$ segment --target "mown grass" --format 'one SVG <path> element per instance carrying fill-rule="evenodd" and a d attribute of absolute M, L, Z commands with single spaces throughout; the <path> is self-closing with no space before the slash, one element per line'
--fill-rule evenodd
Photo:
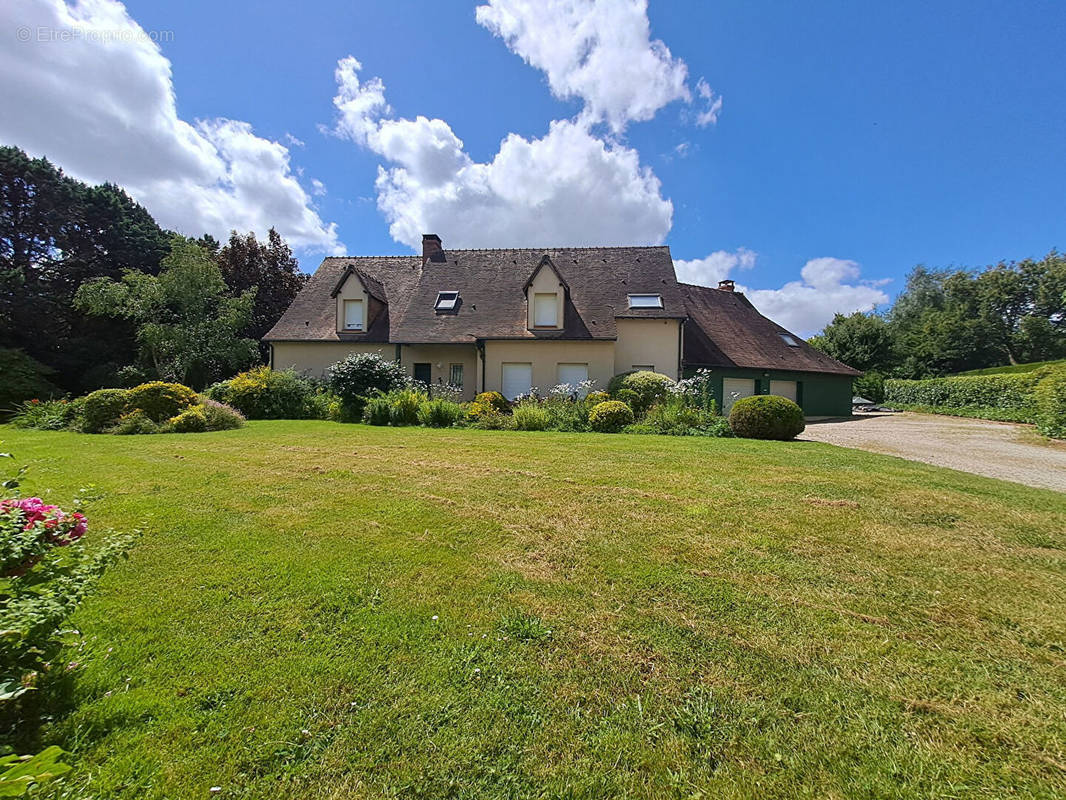
<path fill-rule="evenodd" d="M 817 444 L 638 436 L 375 428 L 319 422 L 264 422 L 222 433 L 122 437 L 2 430 L 5 447 L 33 464 L 24 488 L 64 501 L 91 481 L 105 495 L 92 510 L 93 525 L 147 530 L 128 562 L 116 566 L 75 620 L 86 637 L 61 706 L 36 740 L 28 731 L 24 746 L 56 742 L 74 751 L 79 794 L 101 798 L 197 798 L 217 785 L 225 798 L 498 797 L 922 797 L 1062 797 L 1066 786 L 1066 496 L 886 457 Z"/>

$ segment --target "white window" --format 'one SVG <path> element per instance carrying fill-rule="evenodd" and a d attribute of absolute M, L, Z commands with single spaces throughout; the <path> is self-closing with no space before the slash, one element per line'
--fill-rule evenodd
<path fill-rule="evenodd" d="M 728 415 L 735 401 L 744 397 L 754 396 L 755 392 L 755 384 L 753 379 L 747 379 L 725 378 L 723 381 L 723 397 L 722 410 L 723 414 Z"/>
<path fill-rule="evenodd" d="M 449 384 L 456 387 L 461 388 L 463 387 L 463 369 L 464 365 L 461 363 L 452 363 L 450 365 Z"/>
<path fill-rule="evenodd" d="M 797 401 L 797 381 L 775 380 L 771 380 L 769 386 L 769 394 L 784 397 L 795 402 Z"/>
<path fill-rule="evenodd" d="M 534 327 L 558 327 L 557 310 L 557 295 L 554 293 L 536 293 L 534 296 Z"/>
<path fill-rule="evenodd" d="M 577 392 L 579 397 L 583 397 L 587 394 L 588 389 L 579 387 L 580 384 L 588 380 L 588 363 L 560 363 L 558 366 L 558 384 L 568 384 L 573 387 Z"/>
<path fill-rule="evenodd" d="M 793 347 L 799 347 L 799 343 L 794 337 L 789 334 L 783 333 L 779 334 L 781 338 L 788 346 Z"/>
<path fill-rule="evenodd" d="M 441 291 L 438 294 L 435 304 L 435 310 L 440 311 L 452 311 L 456 309 L 458 303 L 459 295 L 459 291 Z"/>
<path fill-rule="evenodd" d="M 344 300 L 344 330 L 360 331 L 364 329 L 364 314 L 363 301 L 359 299 L 356 300 Z"/>
<path fill-rule="evenodd" d="M 629 308 L 663 308 L 663 301 L 660 294 L 628 294 Z"/>
<path fill-rule="evenodd" d="M 503 363 L 502 368 L 502 393 L 509 401 L 520 395 L 528 393 L 532 387 L 532 365 L 528 363 Z"/>

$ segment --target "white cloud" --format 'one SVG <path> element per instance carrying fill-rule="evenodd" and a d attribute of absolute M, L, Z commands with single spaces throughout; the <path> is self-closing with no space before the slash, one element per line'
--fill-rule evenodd
<path fill-rule="evenodd" d="M 321 181 L 317 179 L 311 179 L 312 189 L 312 193 L 316 196 L 324 196 L 328 193 L 325 184 Z"/>
<path fill-rule="evenodd" d="M 651 40 L 646 0 L 493 0 L 477 8 L 476 21 L 504 40 L 507 47 L 531 65 L 545 72 L 552 93 L 561 99 L 578 98 L 584 100 L 586 116 L 593 122 L 606 121 L 615 132 L 621 132 L 629 121 L 650 120 L 660 108 L 675 100 L 691 100 L 685 62 L 674 58 L 662 40 Z"/>
<path fill-rule="evenodd" d="M 807 337 L 822 329 L 836 313 L 848 314 L 855 311 L 869 311 L 877 305 L 888 302 L 888 295 L 876 287 L 884 285 L 884 280 L 862 281 L 860 264 L 854 261 L 829 257 L 811 259 L 802 267 L 800 280 L 789 282 L 776 289 L 750 289 L 739 284 L 736 291 L 743 291 L 760 312 L 797 334 Z M 674 260 L 679 279 L 687 282 L 713 286 L 737 269 L 750 269 L 755 266 L 756 254 L 741 247 L 734 253 L 718 251 L 701 260 Z"/>
<path fill-rule="evenodd" d="M 716 123 L 724 102 L 720 96 L 715 95 L 713 91 L 705 79 L 701 77 L 697 83 L 696 89 L 698 94 L 705 102 L 705 109 L 697 114 L 696 119 L 696 124 L 700 127 L 704 127 Z"/>
<path fill-rule="evenodd" d="M 418 116 L 413 120 L 392 118 L 381 79 L 359 80 L 361 64 L 350 56 L 337 63 L 338 93 L 334 100 L 339 116 L 333 131 L 382 156 L 391 166 L 380 166 L 376 184 L 379 206 L 388 221 L 392 237 L 417 249 L 423 232 L 438 231 L 452 247 L 504 246 L 644 244 L 661 242 L 671 227 L 672 204 L 661 196 L 660 183 L 650 169 L 641 166 L 636 150 L 595 137 L 583 120 L 555 120 L 544 137 L 530 140 L 515 134 L 507 135 L 491 162 L 474 162 L 446 121 Z"/>
<path fill-rule="evenodd" d="M 683 282 L 709 286 L 716 286 L 719 281 L 728 278 L 734 269 L 750 269 L 755 265 L 757 254 L 749 249 L 741 247 L 734 252 L 719 250 L 701 259 L 687 260 L 673 259 L 678 279 Z"/>
<path fill-rule="evenodd" d="M 293 246 L 334 252 L 343 250 L 334 226 L 322 221 L 292 170 L 289 150 L 283 144 L 256 136 L 248 123 L 220 118 L 189 123 L 177 116 L 170 61 L 116 0 L 80 0 L 69 6 L 61 0 L 23 0 L 0 5 L 0 68 L 0 106 L 8 110 L 0 116 L 0 140 L 51 159 L 70 174 L 90 182 L 112 181 L 126 188 L 162 225 L 193 236 L 207 232 L 224 239 L 230 229 L 253 230 L 262 235 L 273 225 Z M 76 32 L 60 40 L 39 38 L 41 31 Z M 19 41 L 18 30 L 29 30 L 29 41 Z"/>

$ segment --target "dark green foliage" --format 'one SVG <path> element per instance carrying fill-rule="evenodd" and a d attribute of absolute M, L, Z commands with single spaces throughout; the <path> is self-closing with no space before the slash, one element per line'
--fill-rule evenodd
<path fill-rule="evenodd" d="M 618 432 L 634 422 L 634 412 L 626 403 L 616 400 L 609 400 L 596 404 L 591 410 L 589 416 L 589 427 L 594 431 L 604 433 L 613 433 Z"/>
<path fill-rule="evenodd" d="M 299 272 L 299 266 L 289 247 L 277 231 L 271 227 L 266 244 L 260 243 L 252 232 L 242 235 L 234 231 L 226 245 L 218 250 L 216 241 L 217 259 L 225 283 L 235 297 L 254 290 L 255 299 L 248 322 L 237 334 L 260 342 L 261 353 L 264 359 L 269 355 L 269 346 L 260 341 L 289 306 L 309 276 Z"/>
<path fill-rule="evenodd" d="M 802 410 L 798 405 L 787 398 L 771 395 L 757 395 L 739 399 L 734 403 L 729 416 L 729 424 L 735 434 L 740 437 L 756 439 L 785 440 L 793 439 L 806 428 Z"/>
<path fill-rule="evenodd" d="M 116 424 L 126 409 L 128 394 L 128 390 L 120 389 L 101 389 L 91 393 L 84 398 L 81 404 L 81 429 L 87 433 L 99 433 Z"/>
<path fill-rule="evenodd" d="M 881 367 L 891 362 L 894 346 L 893 331 L 881 316 L 856 312 L 850 315 L 836 314 L 820 335 L 812 338 L 809 343 L 826 354 L 850 366 L 864 371 Z"/>
<path fill-rule="evenodd" d="M 655 403 L 666 396 L 670 387 L 674 382 L 668 376 L 645 370 L 625 373 L 614 376 L 608 384 L 608 393 L 614 398 L 630 405 L 633 412 L 638 415 L 642 414 Z"/>
<path fill-rule="evenodd" d="M 79 285 L 94 278 L 118 278 L 126 268 L 155 273 L 167 249 L 167 237 L 144 208 L 132 201 L 124 191 L 110 184 L 93 187 L 69 178 L 45 159 L 32 159 L 16 147 L 0 147 L 0 346 L 23 348 L 30 356 L 56 370 L 55 381 L 67 391 L 82 391 L 112 377 L 117 369 L 132 360 L 136 350 L 133 328 L 123 320 L 90 318 L 77 311 L 72 302 Z"/>
<path fill-rule="evenodd" d="M 724 418 L 712 413 L 685 403 L 681 397 L 671 396 L 649 408 L 642 422 L 656 433 L 662 435 L 702 435 L 711 430 L 717 431 L 710 435 L 719 435 L 717 432 L 720 428 L 719 421 L 725 422 Z"/>
<path fill-rule="evenodd" d="M 862 397 L 877 403 L 883 402 L 885 398 L 885 379 L 881 372 L 874 371 L 868 371 L 853 381 L 853 389 L 854 395 Z"/>
<path fill-rule="evenodd" d="M 340 397 L 350 418 L 359 419 L 368 398 L 378 393 L 388 393 L 405 385 L 406 379 L 403 369 L 397 362 L 383 359 L 380 355 L 363 353 L 350 355 L 331 366 L 327 372 L 327 379 L 330 389 Z"/>
<path fill-rule="evenodd" d="M 126 392 L 126 410 L 142 410 L 153 422 L 162 423 L 179 414 L 187 408 L 197 403 L 198 398 L 195 392 L 188 387 L 180 384 L 157 381 L 140 385 Z"/>
<path fill-rule="evenodd" d="M 1066 369 L 1056 369 L 1041 380 L 1037 385 L 1034 392 L 1035 420 L 1038 429 L 1047 436 L 1066 440 Z"/>
<path fill-rule="evenodd" d="M 157 277 L 134 270 L 124 270 L 121 280 L 98 278 L 82 284 L 75 295 L 75 306 L 89 314 L 104 317 L 126 319 L 135 325 L 142 363 L 160 377 L 199 388 L 254 363 L 258 358 L 258 342 L 239 336 L 251 317 L 255 291 L 250 290 L 237 297 L 231 296 L 212 254 L 188 239 L 174 235 L 170 242 L 170 253 L 163 259 L 161 273 Z"/>
<path fill-rule="evenodd" d="M 19 350 L 0 347 L 0 420 L 20 403 L 25 400 L 50 398 L 63 394 L 50 380 L 55 371 Z"/>
<path fill-rule="evenodd" d="M 400 389 L 389 393 L 386 397 L 390 405 L 389 424 L 397 427 L 402 426 L 415 425 L 419 423 L 419 411 L 422 404 L 428 400 L 427 395 L 415 389 Z"/>
<path fill-rule="evenodd" d="M 1066 359 L 1059 359 L 1057 360 L 1030 362 L 1021 364 L 990 367 L 977 370 L 972 370 L 960 373 L 959 376 L 997 374 L 1009 374 L 1029 372 L 1045 367 L 1061 367 L 1066 368 Z"/>
<path fill-rule="evenodd" d="M 317 418 L 320 414 L 314 399 L 317 392 L 315 385 L 292 370 L 273 370 L 266 366 L 260 366 L 239 374 L 233 378 L 210 386 L 204 392 L 208 397 L 231 406 L 240 411 L 247 419 L 294 419 Z"/>
<path fill-rule="evenodd" d="M 463 410 L 461 405 L 453 401 L 437 398 L 422 403 L 418 412 L 418 422 L 426 427 L 444 428 L 451 427 L 457 424 L 463 417 Z"/>

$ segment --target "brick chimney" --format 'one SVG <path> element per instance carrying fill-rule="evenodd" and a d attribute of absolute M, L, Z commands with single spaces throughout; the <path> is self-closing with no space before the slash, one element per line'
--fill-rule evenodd
<path fill-rule="evenodd" d="M 430 261 L 442 263 L 446 261 L 446 257 L 440 237 L 435 234 L 423 234 L 422 241 L 422 260 L 423 266 Z"/>
<path fill-rule="evenodd" d="M 729 279 L 725 279 L 719 281 L 717 288 L 722 291 L 734 292 L 735 288 L 735 282 Z"/>

